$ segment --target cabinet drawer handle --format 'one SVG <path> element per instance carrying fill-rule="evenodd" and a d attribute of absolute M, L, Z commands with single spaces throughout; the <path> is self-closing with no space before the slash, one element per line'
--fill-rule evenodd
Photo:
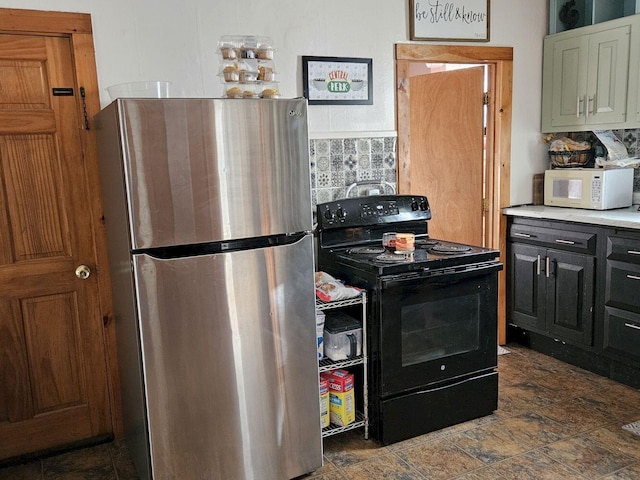
<path fill-rule="evenodd" d="M 524 233 L 515 232 L 511 234 L 516 237 L 531 238 L 532 236 L 532 235 Z"/>
<path fill-rule="evenodd" d="M 625 327 L 631 328 L 633 329 L 640 330 L 640 326 L 634 325 L 635 324 L 625 323 Z"/>
<path fill-rule="evenodd" d="M 537 257 L 537 275 L 539 276 L 541 273 L 541 257 L 539 254 Z"/>
<path fill-rule="evenodd" d="M 627 253 L 629 254 L 636 255 L 640 255 L 640 251 L 630 250 L 628 250 Z"/>
<path fill-rule="evenodd" d="M 564 240 L 560 239 L 556 239 L 555 242 L 557 243 L 571 245 L 575 245 L 575 242 L 573 241 Z"/>
<path fill-rule="evenodd" d="M 577 98 L 576 107 L 576 116 L 578 119 L 581 115 L 582 113 L 581 104 L 584 102 L 583 97 L 578 96 Z"/>
<path fill-rule="evenodd" d="M 627 274 L 626 277 L 633 280 L 640 280 L 640 276 L 633 275 L 629 274 Z"/>
<path fill-rule="evenodd" d="M 546 258 L 546 271 L 545 273 L 547 278 L 549 278 L 550 274 L 550 258 L 548 255 Z"/>

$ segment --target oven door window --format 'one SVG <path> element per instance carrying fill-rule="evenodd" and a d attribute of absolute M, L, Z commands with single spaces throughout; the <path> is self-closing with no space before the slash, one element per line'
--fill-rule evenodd
<path fill-rule="evenodd" d="M 401 364 L 403 368 L 455 355 L 466 354 L 480 349 L 480 332 L 481 298 L 476 292 L 468 295 L 435 299 L 404 306 L 400 308 L 401 352 Z"/>
<path fill-rule="evenodd" d="M 380 299 L 380 331 L 379 353 L 383 395 L 398 393 L 495 367 L 497 363 L 497 271 L 499 267 L 494 265 L 491 269 L 462 273 L 450 273 L 403 280 L 399 278 L 384 282 Z"/>

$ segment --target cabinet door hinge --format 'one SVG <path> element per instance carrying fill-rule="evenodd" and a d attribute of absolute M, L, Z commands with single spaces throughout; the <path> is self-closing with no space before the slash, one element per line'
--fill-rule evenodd
<path fill-rule="evenodd" d="M 489 201 L 487 198 L 483 198 L 482 201 L 482 211 L 485 212 L 489 212 Z"/>
<path fill-rule="evenodd" d="M 489 92 L 485 92 L 483 96 L 483 105 L 489 105 L 490 101 L 490 97 Z"/>

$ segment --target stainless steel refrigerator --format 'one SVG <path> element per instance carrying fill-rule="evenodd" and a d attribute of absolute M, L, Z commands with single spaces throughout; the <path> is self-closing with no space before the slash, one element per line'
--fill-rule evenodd
<path fill-rule="evenodd" d="M 315 315 L 313 243 L 306 100 L 166 99 L 117 99 L 96 116 L 103 199 L 113 291 L 120 374 L 127 444 L 142 479 L 203 479 L 288 479 L 318 469 L 322 464 Z"/>

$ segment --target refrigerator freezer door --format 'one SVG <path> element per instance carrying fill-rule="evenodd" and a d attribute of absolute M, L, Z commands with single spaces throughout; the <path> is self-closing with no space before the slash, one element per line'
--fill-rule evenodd
<path fill-rule="evenodd" d="M 308 235 L 295 244 L 270 248 L 168 260 L 161 260 L 145 255 L 134 255 L 134 263 L 146 391 L 153 479 L 288 479 L 314 470 L 322 466 L 322 454 L 316 345 L 312 237 Z"/>
<path fill-rule="evenodd" d="M 275 100 L 195 99 L 118 99 L 96 116 L 104 191 L 112 195 L 119 190 L 127 205 L 131 248 L 135 250 L 161 246 L 193 244 L 311 231 L 312 221 L 306 99 Z"/>

